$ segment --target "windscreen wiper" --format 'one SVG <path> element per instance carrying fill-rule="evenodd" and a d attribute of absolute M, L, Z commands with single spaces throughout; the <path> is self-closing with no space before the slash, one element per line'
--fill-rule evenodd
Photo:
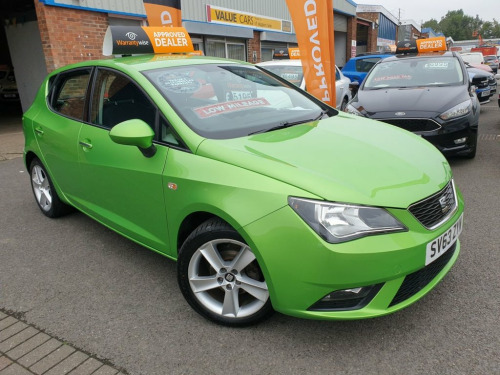
<path fill-rule="evenodd" d="M 326 110 L 322 110 L 320 114 L 316 117 L 312 119 L 301 120 L 292 122 L 287 122 L 289 121 L 279 123 L 279 125 L 266 129 L 264 129 L 249 133 L 248 135 L 252 135 L 256 134 L 269 132 L 286 128 L 296 125 L 312 122 L 320 120 L 323 116 L 327 114 L 329 110 L 325 109 Z"/>

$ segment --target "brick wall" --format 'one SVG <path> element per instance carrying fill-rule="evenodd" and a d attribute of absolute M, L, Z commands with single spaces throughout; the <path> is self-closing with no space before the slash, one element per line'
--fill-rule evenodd
<path fill-rule="evenodd" d="M 45 5 L 38 0 L 34 0 L 45 58 L 48 72 L 68 64 L 88 60 L 105 58 L 102 54 L 102 45 L 105 33 L 108 26 L 108 19 L 106 14 L 96 12 Z"/>
<path fill-rule="evenodd" d="M 378 50 L 377 45 L 378 29 L 376 28 L 372 28 L 368 31 L 367 52 L 374 52 Z M 366 12 L 359 12 L 356 16 L 373 22 L 378 24 L 379 14 L 380 13 Z"/>
<path fill-rule="evenodd" d="M 255 31 L 253 32 L 254 36 L 253 39 L 248 40 L 247 45 L 247 61 L 254 63 L 262 62 L 261 61 L 261 48 L 260 37 L 260 33 L 259 31 Z M 254 51 L 255 51 L 257 56 L 256 61 L 254 61 L 253 56 Z"/>
<path fill-rule="evenodd" d="M 356 17 L 348 17 L 347 26 L 347 35 L 346 56 L 346 61 L 348 61 L 352 56 L 353 58 L 356 54 L 356 50 L 354 48 L 354 55 L 352 52 L 352 40 L 356 41 L 357 39 L 357 26 Z"/>

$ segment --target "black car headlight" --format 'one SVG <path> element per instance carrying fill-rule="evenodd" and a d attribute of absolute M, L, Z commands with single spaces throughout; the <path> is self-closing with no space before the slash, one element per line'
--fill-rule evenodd
<path fill-rule="evenodd" d="M 406 231 L 407 228 L 383 208 L 326 202 L 293 197 L 289 197 L 288 202 L 290 206 L 312 229 L 326 241 L 330 243 L 339 243 L 348 241 L 370 235 L 401 231 Z"/>
<path fill-rule="evenodd" d="M 471 101 L 467 99 L 467 101 L 461 103 L 453 107 L 440 115 L 438 116 L 443 120 L 448 121 L 448 120 L 467 115 L 471 111 L 472 107 Z"/>

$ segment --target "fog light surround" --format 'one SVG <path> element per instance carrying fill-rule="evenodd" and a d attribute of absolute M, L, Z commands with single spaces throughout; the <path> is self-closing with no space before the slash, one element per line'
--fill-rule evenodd
<path fill-rule="evenodd" d="M 310 311 L 344 311 L 361 309 L 365 306 L 372 300 L 382 287 L 383 283 L 367 286 L 350 288 L 334 291 L 328 294 L 309 308 Z"/>
<path fill-rule="evenodd" d="M 467 141 L 467 137 L 461 137 L 463 138 L 456 139 L 455 138 L 454 143 L 458 145 L 458 144 L 462 144 L 466 142 Z"/>

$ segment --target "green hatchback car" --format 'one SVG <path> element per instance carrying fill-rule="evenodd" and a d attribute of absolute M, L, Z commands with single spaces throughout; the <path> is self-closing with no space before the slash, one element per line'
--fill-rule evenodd
<path fill-rule="evenodd" d="M 141 245 L 177 261 L 179 287 L 189 304 L 202 316 L 223 325 L 238 326 L 253 324 L 266 318 L 274 311 L 308 319 L 356 319 L 380 316 L 400 310 L 424 296 L 447 274 L 461 251 L 458 237 L 463 225 L 463 200 L 453 181 L 451 168 L 438 150 L 422 138 L 392 126 L 336 111 L 294 86 L 248 63 L 197 56 L 145 55 L 75 64 L 52 72 L 43 83 L 31 108 L 22 117 L 25 137 L 24 161 L 29 171 L 35 199 L 43 214 L 53 219 L 74 208 Z"/>

